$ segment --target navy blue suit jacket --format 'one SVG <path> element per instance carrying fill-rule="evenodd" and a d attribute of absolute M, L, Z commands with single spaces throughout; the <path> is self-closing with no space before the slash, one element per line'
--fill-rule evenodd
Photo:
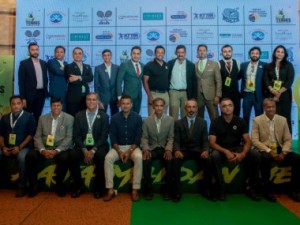
<path fill-rule="evenodd" d="M 100 100 L 104 105 L 109 105 L 110 101 L 117 100 L 116 89 L 116 80 L 119 69 L 119 65 L 111 64 L 111 75 L 110 79 L 107 70 L 106 72 L 106 67 L 104 63 L 100 65 L 95 67 L 94 76 L 94 91 L 99 94 Z"/>

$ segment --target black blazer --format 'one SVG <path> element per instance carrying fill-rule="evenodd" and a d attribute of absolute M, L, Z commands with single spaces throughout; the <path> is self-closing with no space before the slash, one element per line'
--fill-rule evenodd
<path fill-rule="evenodd" d="M 82 80 L 78 80 L 74 82 L 70 83 L 69 81 L 68 85 L 66 101 L 69 103 L 73 103 L 80 102 L 82 96 L 87 94 L 88 92 L 89 94 L 89 87 L 88 83 L 93 81 L 93 77 L 92 70 L 91 66 L 83 63 L 83 70 L 82 75 L 79 68 L 75 62 L 72 63 L 65 66 L 65 76 L 67 81 L 71 74 L 79 76 L 81 76 Z M 82 93 L 82 86 L 85 86 L 85 93 Z"/>
<path fill-rule="evenodd" d="M 195 69 L 195 64 L 190 61 L 186 59 L 186 75 L 187 91 L 187 95 L 188 99 L 194 98 L 195 100 L 197 97 L 197 79 Z M 168 62 L 169 70 L 169 84 L 170 82 L 173 68 L 175 63 L 177 59 L 174 59 Z"/>
<path fill-rule="evenodd" d="M 109 149 L 109 146 L 107 141 L 108 137 L 108 116 L 104 112 L 99 109 L 95 120 L 93 126 L 93 130 L 92 134 L 94 139 L 95 144 L 92 148 L 96 151 L 106 151 L 106 153 Z M 81 150 L 86 147 L 85 142 L 86 136 L 88 132 L 88 124 L 86 116 L 86 110 L 82 110 L 76 114 L 74 123 L 73 134 L 73 139 L 75 144 L 75 148 Z"/>
<path fill-rule="evenodd" d="M 208 137 L 207 124 L 205 120 L 199 117 L 196 117 L 195 120 L 192 135 L 190 135 L 188 121 L 186 115 L 185 117 L 175 122 L 174 143 L 174 151 L 178 150 L 183 151 L 192 151 L 201 152 L 209 149 Z"/>
<path fill-rule="evenodd" d="M 31 58 L 29 58 L 20 62 L 19 70 L 18 73 L 18 77 L 19 93 L 22 97 L 28 101 L 32 101 L 34 99 L 37 82 L 36 75 L 33 62 Z M 40 63 L 43 75 L 43 87 L 45 94 L 45 96 L 48 96 L 48 81 L 47 70 L 47 66 L 46 62 L 40 59 Z"/>

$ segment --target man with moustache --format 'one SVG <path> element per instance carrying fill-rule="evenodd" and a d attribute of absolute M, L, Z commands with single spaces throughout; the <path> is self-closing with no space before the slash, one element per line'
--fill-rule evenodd
<path fill-rule="evenodd" d="M 170 116 L 177 120 L 180 111 L 180 118 L 183 118 L 185 116 L 185 112 L 184 105 L 187 100 L 193 98 L 197 99 L 197 82 L 194 63 L 193 63 L 185 58 L 186 54 L 186 47 L 183 45 L 178 45 L 175 52 L 178 58 L 172 60 L 168 62 L 169 68 L 169 76 L 170 88 L 169 92 L 170 102 Z"/>
<path fill-rule="evenodd" d="M 240 79 L 241 77 L 241 91 L 243 100 L 242 107 L 243 113 L 243 117 L 249 127 L 251 112 L 254 106 L 255 116 L 260 116 L 263 112 L 263 107 L 262 105 L 264 94 L 263 76 L 266 63 L 260 61 L 261 51 L 259 47 L 252 47 L 249 52 L 250 61 L 241 64 L 241 68 L 239 74 Z"/>
<path fill-rule="evenodd" d="M 37 123 L 39 118 L 42 113 L 45 101 L 45 99 L 48 95 L 48 86 L 47 65 L 44 60 L 39 59 L 39 48 L 38 44 L 34 42 L 28 45 L 29 58 L 22 61 L 20 63 L 18 74 L 19 93 L 23 99 L 24 107 L 28 112 L 32 113 Z"/>
<path fill-rule="evenodd" d="M 153 197 L 152 183 L 151 172 L 151 165 L 154 160 L 161 160 L 165 167 L 166 172 L 165 179 L 165 186 L 163 192 L 163 196 L 164 200 L 171 200 L 172 170 L 172 158 L 174 135 L 174 119 L 171 117 L 164 114 L 164 107 L 165 101 L 161 98 L 155 98 L 153 101 L 154 114 L 146 118 L 143 123 L 142 128 L 142 137 L 141 142 L 143 153 L 143 168 L 144 180 L 145 188 L 144 186 L 145 198 L 147 200 L 151 200 Z"/>
<path fill-rule="evenodd" d="M 15 197 L 22 197 L 26 195 L 27 187 L 25 160 L 27 153 L 33 148 L 32 141 L 33 137 L 35 133 L 36 125 L 35 120 L 32 114 L 23 110 L 23 101 L 22 97 L 18 95 L 10 96 L 10 102 L 11 112 L 5 115 L 1 118 L 0 125 L 0 147 L 2 152 L 2 156 L 4 164 L 4 168 L 8 168 L 9 161 L 7 159 L 12 157 L 16 158 L 18 163 L 19 181 L 19 187 Z"/>
<path fill-rule="evenodd" d="M 114 179 L 114 165 L 115 161 L 119 160 L 123 163 L 127 163 L 130 158 L 134 163 L 133 172 L 132 189 L 131 198 L 134 202 L 139 200 L 139 194 L 138 192 L 141 186 L 142 170 L 142 153 L 139 147 L 141 139 L 142 127 L 142 119 L 140 115 L 132 110 L 132 98 L 128 95 L 123 95 L 120 100 L 121 111 L 114 115 L 111 119 L 110 130 L 109 132 L 112 149 L 108 153 L 105 158 L 105 163 L 104 167 L 105 171 L 106 187 L 108 191 L 106 195 L 103 199 L 105 201 L 111 201 L 115 197 L 114 186 L 113 177 Z"/>
<path fill-rule="evenodd" d="M 219 61 L 220 70 L 222 79 L 222 98 L 229 98 L 233 101 L 234 107 L 234 115 L 239 116 L 240 114 L 240 93 L 239 89 L 238 80 L 239 79 L 238 75 L 240 68 L 240 63 L 236 60 L 232 58 L 232 55 L 233 49 L 231 45 L 224 45 L 221 50 L 223 58 L 223 59 Z"/>
<path fill-rule="evenodd" d="M 109 148 L 109 145 L 107 140 L 108 136 L 108 126 L 109 128 L 108 116 L 98 107 L 99 103 L 99 99 L 97 94 L 93 92 L 87 94 L 86 99 L 86 105 L 87 109 L 83 110 L 76 114 L 75 118 L 73 138 L 75 145 L 70 154 L 70 171 L 74 181 L 74 186 L 71 195 L 72 198 L 77 198 L 83 193 L 85 189 L 81 174 L 80 163 L 82 160 L 88 165 L 95 164 L 95 169 L 94 186 L 93 190 L 94 194 L 94 198 L 98 199 L 105 195 L 104 161 L 105 156 Z"/>
<path fill-rule="evenodd" d="M 141 55 L 141 48 L 138 46 L 133 46 L 131 49 L 131 60 L 128 61 L 121 64 L 120 67 L 117 77 L 117 93 L 118 99 L 120 99 L 122 95 L 127 95 L 131 96 L 133 103 L 133 105 L 132 110 L 138 113 L 139 113 L 141 108 L 142 94 L 142 82 L 144 63 L 143 65 L 140 61 Z M 122 88 L 122 83 L 123 85 L 123 91 Z"/>
<path fill-rule="evenodd" d="M 66 106 L 65 102 L 67 86 L 67 81 L 65 77 L 64 67 L 68 64 L 66 63 L 68 62 L 64 61 L 65 55 L 65 48 L 62 46 L 56 46 L 54 52 L 54 58 L 49 60 L 47 63 L 48 67 L 49 79 L 49 93 L 51 97 L 61 98 L 63 102 L 63 111 L 66 111 Z"/>
<path fill-rule="evenodd" d="M 259 201 L 260 197 L 257 193 L 257 189 L 259 177 L 260 156 L 258 150 L 250 149 L 251 143 L 245 121 L 241 118 L 234 115 L 234 105 L 231 99 L 227 98 L 222 98 L 220 104 L 222 115 L 211 122 L 209 134 L 209 142 L 212 149 L 211 158 L 212 158 L 214 175 L 216 183 L 216 198 L 221 201 L 226 201 L 224 181 L 222 171 L 222 166 L 225 162 L 233 164 L 244 162 L 246 171 L 246 193 L 253 201 Z"/>
<path fill-rule="evenodd" d="M 167 113 L 169 104 L 169 96 L 168 92 L 169 88 L 169 69 L 168 64 L 164 61 L 165 49 L 163 46 L 159 45 L 155 47 L 155 58 L 154 60 L 149 62 L 145 65 L 144 72 L 144 76 L 143 80 L 144 88 L 148 98 L 148 116 L 152 115 L 154 112 L 152 105 L 153 99 L 160 97 L 164 99 L 165 101 L 165 113 Z"/>
<path fill-rule="evenodd" d="M 62 111 L 62 100 L 59 98 L 52 97 L 50 101 L 51 112 L 40 117 L 38 123 L 37 129 L 34 138 L 34 143 L 35 149 L 30 151 L 27 155 L 26 160 L 26 166 L 28 173 L 29 184 L 28 197 L 34 197 L 38 192 L 38 163 L 44 160 L 54 159 L 57 165 L 55 171 L 56 176 L 55 180 L 56 184 L 56 192 L 58 196 L 62 197 L 66 195 L 66 190 L 64 185 L 64 181 L 68 168 L 69 151 L 72 146 L 73 125 L 74 119 L 72 116 Z"/>
<path fill-rule="evenodd" d="M 197 160 L 198 165 L 204 169 L 203 195 L 204 197 L 210 200 L 215 200 L 211 192 L 212 184 L 212 168 L 211 159 L 209 155 L 209 150 L 208 137 L 207 126 L 206 121 L 199 117 L 198 116 L 198 107 L 196 99 L 191 99 L 186 102 L 185 106 L 186 116 L 183 118 L 175 122 L 174 143 L 174 174 L 173 201 L 178 203 L 181 199 L 181 180 L 180 182 L 181 174 L 181 169 L 183 161 L 190 159 Z"/>
<path fill-rule="evenodd" d="M 117 75 L 119 70 L 119 66 L 111 62 L 112 57 L 112 53 L 110 49 L 105 49 L 102 51 L 102 55 L 103 63 L 100 65 L 95 67 L 94 78 L 94 89 L 97 94 L 98 94 L 101 101 L 104 107 L 105 112 L 107 112 L 108 106 L 110 107 L 110 114 L 113 115 L 119 111 L 118 108 L 118 101 L 116 93 L 116 83 Z"/>
<path fill-rule="evenodd" d="M 66 99 L 67 112 L 73 116 L 78 112 L 86 108 L 85 100 L 86 96 L 89 92 L 89 85 L 88 83 L 93 81 L 93 77 L 92 70 L 91 66 L 83 63 L 83 49 L 79 47 L 73 48 L 73 57 L 74 61 L 72 63 L 65 66 L 65 76 L 68 82 L 68 85 Z"/>
<path fill-rule="evenodd" d="M 200 117 L 204 118 L 204 112 L 206 106 L 209 116 L 211 121 L 218 117 L 218 110 L 217 106 L 222 95 L 222 80 L 218 63 L 207 59 L 207 46 L 203 44 L 199 44 L 197 50 L 199 59 L 195 65 L 197 80 L 197 100 L 199 109 L 198 113 Z"/>

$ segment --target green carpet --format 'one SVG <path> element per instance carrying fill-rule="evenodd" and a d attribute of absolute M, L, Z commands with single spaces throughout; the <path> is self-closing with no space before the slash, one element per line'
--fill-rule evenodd
<path fill-rule="evenodd" d="M 185 194 L 180 203 L 174 203 L 171 201 L 163 201 L 160 195 L 156 195 L 152 201 L 147 201 L 143 199 L 139 202 L 132 204 L 131 225 L 200 225 L 265 225 L 269 224 L 274 225 L 281 225 L 285 224 L 290 225 L 300 225 L 300 219 L 278 203 L 271 203 L 264 200 L 260 202 L 255 202 L 242 195 L 235 195 L 231 194 L 227 196 L 227 202 L 210 202 L 199 195 Z"/>

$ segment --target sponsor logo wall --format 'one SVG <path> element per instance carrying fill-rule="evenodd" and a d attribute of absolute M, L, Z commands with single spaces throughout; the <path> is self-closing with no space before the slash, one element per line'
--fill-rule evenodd
<path fill-rule="evenodd" d="M 31 42 L 37 42 L 40 46 L 40 57 L 46 61 L 52 58 L 55 45 L 63 45 L 67 48 L 66 57 L 67 62 L 72 62 L 72 51 L 74 47 L 79 46 L 85 50 L 84 61 L 94 67 L 102 62 L 101 53 L 103 49 L 108 48 L 112 50 L 114 63 L 119 64 L 130 59 L 130 50 L 133 45 L 140 45 L 142 49 L 142 62 L 146 63 L 154 58 L 154 47 L 160 44 L 166 48 L 165 61 L 175 58 L 174 52 L 177 44 L 184 44 L 187 48 L 187 58 L 194 62 L 197 60 L 197 44 L 208 44 L 208 57 L 213 60 L 221 59 L 221 47 L 225 44 L 232 44 L 234 52 L 234 58 L 242 62 L 249 60 L 248 51 L 252 46 L 259 46 L 262 50 L 261 59 L 266 62 L 271 62 L 273 48 L 279 44 L 286 46 L 289 52 L 289 59 L 295 66 L 296 74 L 299 74 L 299 58 L 298 49 L 299 44 L 298 1 L 294 0 L 277 1 L 267 0 L 262 1 L 254 0 L 248 3 L 240 1 L 229 0 L 223 3 L 217 0 L 211 0 L 208 5 L 205 0 L 168 0 L 156 2 L 148 0 L 140 1 L 111 0 L 104 3 L 94 0 L 87 1 L 69 0 L 62 1 L 54 0 L 32 0 L 22 1 L 18 0 L 17 7 L 15 70 L 17 75 L 19 62 L 27 57 L 27 45 Z M 297 130 L 297 105 L 293 104 L 293 138 L 297 138 L 298 134 Z M 146 117 L 146 96 L 143 97 L 142 115 Z M 16 76 L 15 89 L 18 93 Z"/>

